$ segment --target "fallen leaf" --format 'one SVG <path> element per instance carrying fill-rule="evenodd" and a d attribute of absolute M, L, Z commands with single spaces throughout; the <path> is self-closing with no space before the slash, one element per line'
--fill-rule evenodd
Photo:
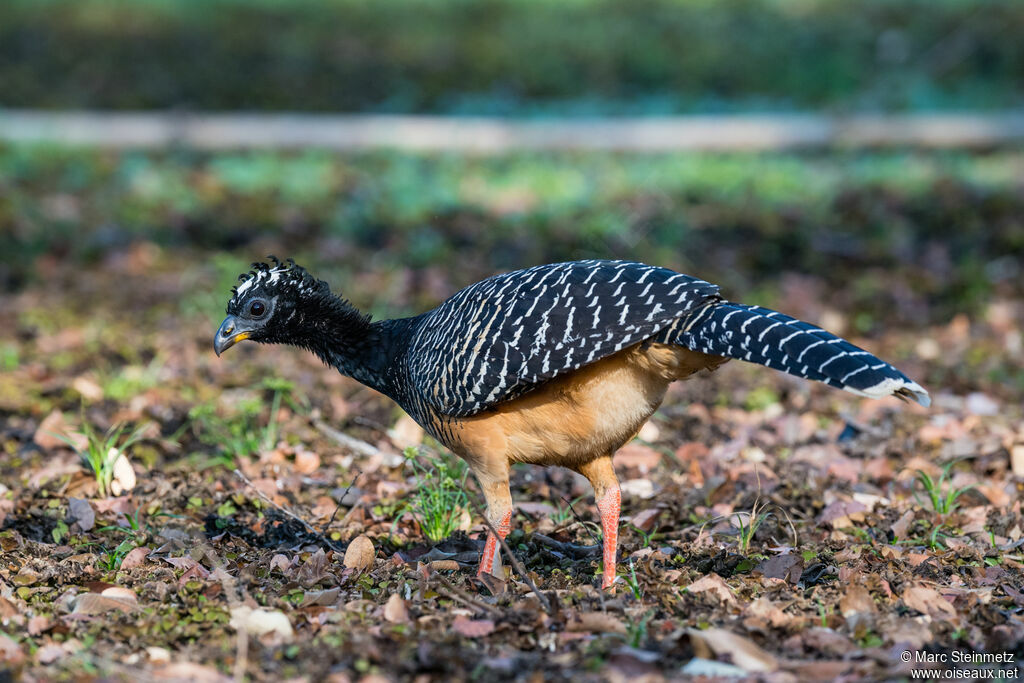
<path fill-rule="evenodd" d="M 660 516 L 663 511 L 661 508 L 650 508 L 641 511 L 633 515 L 630 524 L 645 532 L 649 532 L 653 526 L 656 519 Z"/>
<path fill-rule="evenodd" d="M 299 568 L 295 575 L 296 580 L 304 586 L 312 586 L 320 582 L 327 574 L 327 559 L 325 551 L 320 547 L 315 553 L 311 554 L 303 564 Z"/>
<path fill-rule="evenodd" d="M 41 664 L 45 665 L 50 664 L 65 656 L 68 653 L 58 644 L 54 643 L 50 643 L 39 648 L 35 653 L 36 660 Z"/>
<path fill-rule="evenodd" d="M 780 606 L 774 603 L 767 597 L 762 595 L 746 607 L 745 614 L 749 616 L 756 617 L 766 620 L 770 625 L 776 628 L 784 628 L 796 619 L 792 616 L 786 614 Z"/>
<path fill-rule="evenodd" d="M 87 500 L 79 498 L 71 498 L 68 500 L 69 512 L 73 524 L 77 524 L 81 531 L 85 532 L 89 531 L 94 527 L 95 521 L 95 513 L 92 507 Z"/>
<path fill-rule="evenodd" d="M 284 554 L 276 554 L 271 558 L 269 566 L 271 570 L 277 569 L 282 572 L 287 572 L 291 566 L 291 562 Z"/>
<path fill-rule="evenodd" d="M 687 629 L 697 656 L 706 659 L 713 659 L 717 656 L 729 656 L 733 664 L 748 672 L 754 673 L 775 671 L 778 667 L 777 659 L 748 639 L 721 628 L 710 628 L 705 630 Z"/>
<path fill-rule="evenodd" d="M 398 624 L 409 623 L 409 616 L 405 601 L 396 593 L 393 593 L 384 606 L 383 615 L 388 622 Z"/>
<path fill-rule="evenodd" d="M 114 610 L 130 613 L 139 606 L 134 592 L 120 587 L 110 587 L 99 593 L 92 592 L 79 594 L 74 601 L 73 615 L 98 615 Z"/>
<path fill-rule="evenodd" d="M 34 442 L 43 449 L 48 450 L 60 447 L 68 447 L 68 445 L 61 437 L 68 438 L 78 448 L 84 449 L 87 445 L 87 441 L 84 435 L 73 432 L 70 425 L 66 421 L 63 414 L 60 410 L 54 410 L 40 423 L 33 437 Z"/>
<path fill-rule="evenodd" d="M 890 528 L 894 535 L 895 539 L 899 540 L 908 538 L 909 529 L 915 518 L 915 513 L 913 510 L 909 510 L 903 514 Z"/>
<path fill-rule="evenodd" d="M 463 616 L 457 616 L 453 623 L 454 630 L 464 637 L 471 638 L 483 637 L 492 633 L 495 629 L 495 625 L 493 621 L 489 620 L 470 620 Z"/>
<path fill-rule="evenodd" d="M 27 626 L 28 633 L 32 636 L 38 636 L 49 629 L 53 625 L 47 616 L 41 615 L 37 615 L 29 619 Z"/>
<path fill-rule="evenodd" d="M 344 555 L 343 563 L 345 567 L 361 571 L 371 566 L 375 556 L 375 551 L 372 543 L 368 537 L 364 535 L 360 535 L 351 541 Z"/>
<path fill-rule="evenodd" d="M 150 549 L 146 547 L 136 547 L 130 551 L 123 559 L 121 565 L 122 570 L 135 568 L 141 566 L 145 561 L 150 551 Z"/>
<path fill-rule="evenodd" d="M 685 588 L 690 593 L 710 592 L 714 595 L 722 602 L 732 605 L 736 605 L 736 600 L 732 594 L 731 590 L 724 580 L 716 573 L 711 573 L 694 582 Z"/>
<path fill-rule="evenodd" d="M 571 616 L 566 625 L 567 630 L 573 632 L 613 633 L 626 634 L 627 630 L 625 624 L 611 613 L 591 611 L 577 613 Z"/>
<path fill-rule="evenodd" d="M 72 389 L 79 393 L 86 401 L 92 402 L 101 401 L 104 397 L 104 393 L 102 388 L 93 380 L 85 376 L 79 376 L 74 379 L 71 385 Z"/>
<path fill-rule="evenodd" d="M 317 453 L 302 448 L 298 448 L 295 453 L 295 470 L 301 474 L 310 474 L 316 471 L 321 466 L 321 459 Z"/>
<path fill-rule="evenodd" d="M 1014 475 L 1018 477 L 1024 477 L 1024 444 L 1013 445 L 1011 452 L 1011 468 Z"/>
<path fill-rule="evenodd" d="M 424 431 L 412 418 L 407 415 L 402 415 L 396 423 L 393 429 L 389 430 L 388 435 L 395 447 L 400 450 L 404 450 L 405 448 L 418 446 L 422 443 L 424 436 Z"/>
<path fill-rule="evenodd" d="M 615 465 L 622 467 L 630 467 L 638 469 L 641 474 L 645 474 L 657 467 L 661 460 L 662 454 L 650 447 L 634 441 L 625 445 L 614 454 Z"/>
<path fill-rule="evenodd" d="M 0 662 L 4 662 L 13 665 L 17 665 L 23 662 L 25 658 L 25 654 L 14 640 L 0 630 Z"/>
<path fill-rule="evenodd" d="M 317 591 L 305 591 L 300 607 L 317 606 L 328 606 L 335 605 L 338 601 L 340 590 L 337 586 L 329 589 Z"/>
<path fill-rule="evenodd" d="M 780 555 L 776 555 L 761 562 L 755 569 L 767 578 L 782 579 L 794 585 L 798 583 L 803 572 L 804 561 L 801 555 L 787 553 Z"/>
<path fill-rule="evenodd" d="M 847 501 L 839 500 L 830 504 L 823 510 L 818 519 L 818 523 L 831 523 L 834 528 L 838 528 L 850 526 L 850 521 L 863 521 L 864 517 L 862 513 L 868 509 L 865 505 L 856 501 Z"/>
<path fill-rule="evenodd" d="M 238 630 L 257 636 L 274 633 L 287 641 L 293 638 L 294 632 L 290 622 L 285 614 L 278 610 L 254 609 L 245 605 L 240 605 L 231 609 L 230 626 Z"/>
<path fill-rule="evenodd" d="M 214 668 L 191 662 L 175 662 L 159 668 L 154 668 L 149 672 L 152 677 L 159 680 L 182 681 L 191 681 L 197 683 L 227 683 L 231 681 L 231 677 L 222 674 Z"/>
<path fill-rule="evenodd" d="M 840 612 L 845 618 L 849 619 L 865 615 L 874 615 L 877 611 L 877 607 L 869 592 L 864 586 L 858 585 L 852 585 L 847 587 L 845 592 L 839 603 Z"/>
<path fill-rule="evenodd" d="M 921 585 L 912 585 L 903 591 L 901 598 L 907 607 L 927 615 L 935 619 L 946 620 L 956 619 L 957 613 L 953 606 L 938 592 L 931 588 Z"/>

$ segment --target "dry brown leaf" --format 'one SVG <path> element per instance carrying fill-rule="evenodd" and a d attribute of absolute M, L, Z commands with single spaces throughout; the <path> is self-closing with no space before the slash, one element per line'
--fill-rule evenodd
<path fill-rule="evenodd" d="M 291 562 L 284 554 L 276 554 L 271 558 L 270 565 L 271 570 L 277 569 L 283 572 L 287 572 L 291 566 Z"/>
<path fill-rule="evenodd" d="M 118 587 L 106 588 L 102 593 L 84 593 L 77 596 L 74 601 L 73 614 L 82 615 L 98 615 L 114 610 L 118 610 L 128 613 L 134 611 L 138 606 L 137 598 L 132 591 Z"/>
<path fill-rule="evenodd" d="M 711 573 L 694 582 L 685 588 L 690 593 L 710 592 L 714 595 L 721 601 L 734 606 L 736 602 L 731 590 L 722 577 L 715 573 Z"/>
<path fill-rule="evenodd" d="M 476 638 L 486 636 L 495 631 L 495 625 L 493 621 L 489 620 L 470 620 L 463 616 L 457 616 L 452 625 L 455 631 L 464 637 L 471 638 Z"/>
<path fill-rule="evenodd" d="M 403 451 L 405 448 L 418 446 L 422 443 L 424 436 L 424 431 L 412 418 L 407 415 L 403 415 L 398 420 L 392 430 L 388 431 L 388 435 L 395 447 Z"/>
<path fill-rule="evenodd" d="M 954 608 L 940 593 L 933 589 L 922 585 L 912 585 L 904 590 L 901 596 L 904 603 L 908 608 L 916 610 L 935 619 L 946 620 L 956 619 L 957 614 Z"/>
<path fill-rule="evenodd" d="M 28 633 L 32 636 L 38 636 L 52 627 L 52 623 L 48 617 L 44 615 L 36 615 L 29 619 L 27 626 Z"/>
<path fill-rule="evenodd" d="M 34 442 L 43 449 L 48 450 L 60 447 L 67 447 L 67 443 L 59 437 L 65 437 L 74 443 L 76 447 L 83 449 L 87 446 L 87 440 L 85 436 L 74 432 L 65 419 L 63 413 L 59 410 L 54 410 L 40 423 L 33 437 Z"/>
<path fill-rule="evenodd" d="M 383 609 L 383 616 L 388 622 L 398 624 L 409 623 L 409 616 L 405 601 L 396 593 L 393 593 L 388 600 Z"/>
<path fill-rule="evenodd" d="M 910 527 L 914 520 L 915 516 L 915 512 L 913 510 L 909 510 L 903 514 L 890 528 L 893 533 L 895 538 L 899 540 L 908 538 L 909 531 Z"/>
<path fill-rule="evenodd" d="M 40 664 L 47 665 L 52 663 L 64 657 L 68 654 L 61 645 L 54 643 L 49 643 L 39 648 L 35 653 L 35 658 Z"/>
<path fill-rule="evenodd" d="M 1012 447 L 1011 452 L 1011 468 L 1014 475 L 1018 477 L 1024 477 L 1024 444 L 1017 444 Z"/>
<path fill-rule="evenodd" d="M 782 579 L 794 585 L 799 582 L 803 569 L 804 561 L 801 555 L 786 553 L 771 557 L 759 563 L 755 570 L 760 572 L 766 578 Z"/>
<path fill-rule="evenodd" d="M 84 375 L 75 378 L 70 386 L 83 397 L 87 402 L 94 402 L 102 400 L 104 397 L 103 389 L 92 379 Z"/>
<path fill-rule="evenodd" d="M 574 632 L 611 633 L 626 634 L 627 630 L 625 625 L 615 615 L 605 612 L 592 611 L 577 613 L 571 616 L 566 625 L 567 631 Z"/>
<path fill-rule="evenodd" d="M 840 608 L 840 612 L 844 617 L 849 618 L 859 615 L 875 614 L 878 610 L 868 590 L 863 585 L 851 585 L 846 590 L 839 603 Z"/>
<path fill-rule="evenodd" d="M 818 519 L 818 523 L 830 523 L 835 528 L 841 528 L 851 526 L 851 522 L 856 521 L 863 521 L 864 517 L 863 513 L 868 509 L 864 504 L 856 501 L 845 501 L 839 500 L 830 504 L 823 510 Z"/>
<path fill-rule="evenodd" d="M 191 662 L 175 662 L 162 667 L 153 669 L 149 672 L 152 677 L 159 680 L 182 681 L 191 681 L 197 683 L 227 683 L 231 681 L 231 677 L 222 674 L 214 668 Z"/>
<path fill-rule="evenodd" d="M 131 569 L 141 566 L 145 561 L 150 551 L 150 549 L 146 547 L 136 547 L 127 554 L 122 560 L 121 569 Z"/>
<path fill-rule="evenodd" d="M 697 656 L 707 659 L 714 659 L 718 656 L 729 656 L 734 664 L 748 672 L 755 673 L 775 671 L 778 667 L 777 659 L 748 639 L 721 628 L 710 628 L 705 630 L 687 629 Z"/>
<path fill-rule="evenodd" d="M 780 606 L 774 603 L 767 596 L 761 596 L 747 606 L 745 612 L 748 616 L 757 617 L 765 620 L 775 628 L 784 628 L 795 620 L 794 617 L 785 613 Z"/>
<path fill-rule="evenodd" d="M 374 560 L 375 555 L 375 551 L 372 543 L 368 537 L 364 535 L 360 535 L 352 540 L 346 550 L 343 561 L 345 567 L 361 571 L 371 566 Z"/>
<path fill-rule="evenodd" d="M 294 467 L 296 472 L 300 474 L 311 474 L 320 468 L 321 460 L 318 454 L 303 448 L 298 448 L 295 453 L 295 462 Z"/>
<path fill-rule="evenodd" d="M 660 452 L 650 447 L 634 441 L 625 445 L 614 454 L 615 465 L 623 467 L 632 467 L 638 469 L 642 475 L 651 471 L 660 463 L 662 456 Z"/>
<path fill-rule="evenodd" d="M 303 599 L 299 606 L 301 607 L 316 606 L 329 606 L 337 604 L 340 594 L 340 589 L 337 587 L 318 591 L 305 591 Z"/>
<path fill-rule="evenodd" d="M 95 513 L 88 500 L 78 498 L 70 498 L 68 501 L 69 513 L 72 520 L 84 532 L 91 530 L 94 526 L 95 522 Z"/>
<path fill-rule="evenodd" d="M 24 653 L 16 642 L 3 632 L 0 632 L 0 662 L 5 662 L 14 665 L 19 665 L 24 661 L 25 657 Z"/>
<path fill-rule="evenodd" d="M 633 515 L 631 522 L 632 525 L 645 532 L 649 532 L 653 526 L 656 519 L 660 516 L 663 511 L 661 508 L 648 508 Z"/>

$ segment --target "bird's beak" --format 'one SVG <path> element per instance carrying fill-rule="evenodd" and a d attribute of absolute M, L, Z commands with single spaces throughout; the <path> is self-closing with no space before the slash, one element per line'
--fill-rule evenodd
<path fill-rule="evenodd" d="M 214 345 L 214 350 L 217 356 L 240 341 L 250 338 L 252 331 L 239 329 L 239 321 L 233 316 L 229 315 L 221 324 L 215 336 Z"/>

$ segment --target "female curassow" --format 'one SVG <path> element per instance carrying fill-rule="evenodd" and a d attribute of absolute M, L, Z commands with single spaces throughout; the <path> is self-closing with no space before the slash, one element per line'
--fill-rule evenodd
<path fill-rule="evenodd" d="M 509 480 L 510 464 L 519 462 L 567 467 L 584 475 L 593 484 L 603 529 L 604 588 L 614 584 L 620 493 L 612 462 L 614 452 L 631 439 L 661 403 L 669 383 L 733 359 L 746 360 L 872 398 L 896 394 L 929 405 L 928 392 L 895 368 L 854 345 L 808 323 L 765 308 L 728 302 L 707 282 L 663 268 L 625 261 L 588 260 L 539 266 L 494 276 L 461 290 L 434 310 L 409 318 L 373 322 L 294 262 L 282 265 L 274 259 L 274 267 L 258 263 L 234 292 L 214 342 L 217 354 L 244 339 L 304 347 L 341 372 L 391 397 L 433 437 L 466 460 L 482 485 L 489 522 L 503 537 L 509 530 L 512 508 Z M 497 542 L 489 533 L 479 568 L 480 573 L 492 572 Z"/>

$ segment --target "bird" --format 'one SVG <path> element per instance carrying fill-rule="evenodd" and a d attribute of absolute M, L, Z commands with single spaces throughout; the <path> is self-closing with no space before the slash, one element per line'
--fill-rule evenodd
<path fill-rule="evenodd" d="M 508 475 L 514 463 L 564 467 L 583 475 L 593 487 L 602 527 L 602 588 L 614 590 L 621 495 L 611 456 L 633 438 L 662 402 L 669 384 L 737 358 L 874 399 L 892 395 L 929 406 L 929 392 L 890 364 L 824 329 L 767 308 L 729 301 L 709 282 L 668 269 L 632 261 L 592 259 L 542 265 L 494 275 L 460 290 L 432 310 L 411 317 L 375 321 L 291 259 L 283 263 L 271 255 L 269 263 L 256 261 L 233 290 L 213 344 L 217 356 L 242 340 L 306 348 L 335 370 L 390 397 L 432 437 L 466 461 L 482 489 L 489 526 L 477 576 L 494 573 L 498 538 L 509 533 L 513 506 Z"/>

